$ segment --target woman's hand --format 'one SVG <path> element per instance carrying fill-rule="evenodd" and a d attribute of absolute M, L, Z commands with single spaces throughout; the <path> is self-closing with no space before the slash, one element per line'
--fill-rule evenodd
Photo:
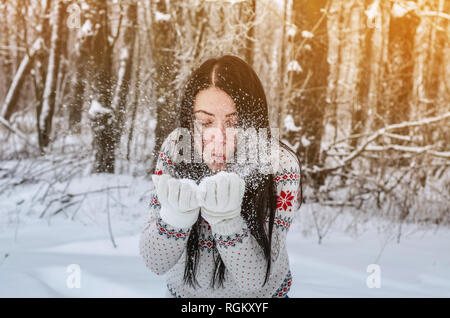
<path fill-rule="evenodd" d="M 198 186 L 193 180 L 187 179 L 176 179 L 167 174 L 159 175 L 154 174 L 152 177 L 153 183 L 156 189 L 157 196 L 161 206 L 160 215 L 163 221 L 175 227 L 184 228 L 192 226 L 197 220 L 200 208 L 198 203 L 196 194 Z"/>
<path fill-rule="evenodd" d="M 233 218 L 240 215 L 241 209 L 241 205 L 245 190 L 245 181 L 235 173 L 220 172 L 217 174 L 203 179 L 200 184 L 197 191 L 197 200 L 201 207 L 201 216 L 210 224 L 216 224 L 224 220 Z"/>

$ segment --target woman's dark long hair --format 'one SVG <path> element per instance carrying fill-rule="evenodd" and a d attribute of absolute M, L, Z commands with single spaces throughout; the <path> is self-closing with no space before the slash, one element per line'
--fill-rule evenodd
<path fill-rule="evenodd" d="M 195 98 L 200 91 L 212 86 L 218 87 L 229 95 L 234 101 L 238 115 L 238 126 L 244 128 L 267 128 L 267 135 L 271 139 L 267 102 L 263 87 L 256 73 L 246 62 L 236 56 L 225 55 L 221 57 L 209 59 L 193 72 L 186 82 L 181 98 L 181 107 L 178 120 L 179 127 L 186 128 L 193 134 L 193 125 L 192 118 Z M 251 233 L 262 249 L 267 262 L 266 274 L 263 286 L 268 282 L 271 264 L 271 251 L 272 235 L 276 206 L 276 187 L 273 174 L 262 174 L 258 172 L 254 172 L 244 177 L 246 184 L 241 213 L 247 224 Z M 184 276 L 184 282 L 195 288 L 195 285 L 199 285 L 195 277 L 200 254 L 199 239 L 201 228 L 201 215 L 193 226 L 187 243 L 186 262 Z M 175 172 L 179 178 L 190 178 L 199 183 L 203 177 L 214 174 L 204 162 L 199 163 L 191 161 L 190 163 L 181 162 L 176 165 Z M 226 268 L 215 246 L 213 250 L 215 266 L 211 281 L 211 287 L 214 288 L 218 279 L 219 286 L 223 286 Z M 280 141 L 280 145 L 295 155 L 300 164 L 299 158 L 287 145 Z M 300 184 L 300 205 L 303 199 L 301 182 Z M 194 149 L 193 138 L 191 138 L 191 149 Z M 193 150 L 191 154 L 193 160 Z"/>

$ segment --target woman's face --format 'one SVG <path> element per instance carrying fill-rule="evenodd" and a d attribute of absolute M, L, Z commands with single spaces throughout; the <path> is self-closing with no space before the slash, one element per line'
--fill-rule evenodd
<path fill-rule="evenodd" d="M 238 121 L 238 117 L 235 104 L 231 97 L 221 89 L 214 86 L 208 88 L 200 91 L 195 98 L 193 114 L 194 116 L 194 135 L 202 138 L 195 138 L 195 148 L 198 154 L 202 153 L 202 158 L 211 170 L 216 171 L 222 171 L 226 166 L 226 160 L 233 157 L 236 145 L 236 133 L 233 129 L 237 128 Z M 201 140 L 203 140 L 203 151 L 202 149 Z"/>

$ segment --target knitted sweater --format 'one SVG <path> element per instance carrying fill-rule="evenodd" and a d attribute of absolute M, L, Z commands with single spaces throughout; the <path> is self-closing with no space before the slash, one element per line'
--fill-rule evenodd
<path fill-rule="evenodd" d="M 189 298 L 197 297 L 212 298 L 216 297 L 225 298 L 281 298 L 287 295 L 292 283 L 292 277 L 286 245 L 286 236 L 300 206 L 299 199 L 300 168 L 296 159 L 291 153 L 280 147 L 280 157 L 278 173 L 274 177 L 277 188 L 277 206 L 273 229 L 271 253 L 272 260 L 270 276 L 266 284 L 262 286 L 265 278 L 267 263 L 262 250 L 258 243 L 251 233 L 243 217 L 239 216 L 229 220 L 225 223 L 211 226 L 202 218 L 201 230 L 199 234 L 200 255 L 196 278 L 201 287 L 194 288 L 183 283 L 187 243 L 192 228 L 176 228 L 164 222 L 159 216 L 160 207 L 154 186 L 150 196 L 149 217 L 141 234 L 139 245 L 141 256 L 149 269 L 158 275 L 167 274 L 166 278 L 167 284 L 166 297 Z M 156 174 L 170 174 L 175 163 L 172 158 L 174 142 L 167 142 L 174 134 L 170 134 L 164 141 L 159 154 L 155 170 Z M 210 284 L 214 268 L 213 248 L 219 253 L 226 267 L 224 285 L 220 287 L 211 288 Z"/>

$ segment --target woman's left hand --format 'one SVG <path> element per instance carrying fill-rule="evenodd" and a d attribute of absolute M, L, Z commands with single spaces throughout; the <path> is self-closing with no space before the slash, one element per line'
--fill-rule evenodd
<path fill-rule="evenodd" d="M 241 214 L 241 205 L 245 190 L 245 181 L 235 173 L 219 172 L 216 175 L 204 178 L 199 185 L 197 193 L 197 200 L 201 207 L 201 216 L 210 224 L 216 224 L 223 220 L 233 218 Z"/>

